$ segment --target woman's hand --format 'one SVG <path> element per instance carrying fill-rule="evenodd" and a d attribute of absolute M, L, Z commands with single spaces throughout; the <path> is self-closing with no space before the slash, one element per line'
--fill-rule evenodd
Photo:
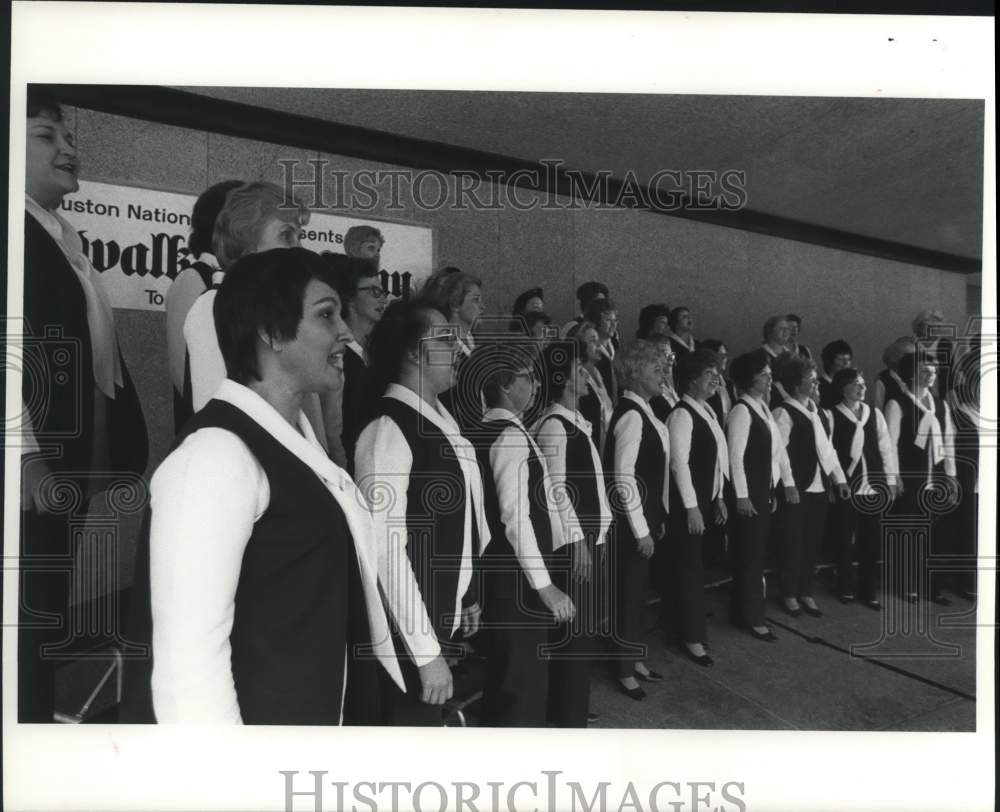
<path fill-rule="evenodd" d="M 641 557 L 647 559 L 651 558 L 655 550 L 654 542 L 651 535 L 647 535 L 638 539 L 637 542 L 638 551 Z"/>
<path fill-rule="evenodd" d="M 800 497 L 797 488 L 793 486 L 784 486 L 784 492 L 785 498 L 788 504 L 796 505 L 800 503 Z"/>
<path fill-rule="evenodd" d="M 728 519 L 728 511 L 725 502 L 722 498 L 716 499 L 715 508 L 715 513 L 714 518 L 715 524 L 720 526 L 725 525 Z"/>
<path fill-rule="evenodd" d="M 464 637 L 469 637 L 475 635 L 479 629 L 481 614 L 481 609 L 477 603 L 474 603 L 469 606 L 462 609 L 461 618 L 461 630 Z"/>
<path fill-rule="evenodd" d="M 849 486 L 845 483 L 840 483 L 835 486 L 836 497 L 843 501 L 849 500 L 851 495 Z"/>
<path fill-rule="evenodd" d="M 736 508 L 739 515 L 745 517 L 752 517 L 757 515 L 757 511 L 755 510 L 751 501 L 748 497 L 743 498 L 737 498 Z"/>
<path fill-rule="evenodd" d="M 695 535 L 700 536 L 704 534 L 705 526 L 703 517 L 699 508 L 694 507 L 687 509 L 687 527 L 689 535 Z"/>
<path fill-rule="evenodd" d="M 443 657 L 439 655 L 434 660 L 418 668 L 422 687 L 421 701 L 428 704 L 437 705 L 443 704 L 453 696 L 453 686 L 451 672 Z"/>
<path fill-rule="evenodd" d="M 584 540 L 570 544 L 571 573 L 574 580 L 581 583 L 588 581 L 591 577 L 592 571 L 592 558 Z"/>
<path fill-rule="evenodd" d="M 555 585 L 550 584 L 538 590 L 538 595 L 546 607 L 559 622 L 569 622 L 575 617 L 575 607 L 571 599 Z"/>

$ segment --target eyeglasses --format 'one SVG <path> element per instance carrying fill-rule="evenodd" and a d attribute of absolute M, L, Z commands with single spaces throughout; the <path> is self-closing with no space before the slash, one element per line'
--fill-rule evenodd
<path fill-rule="evenodd" d="M 373 297 L 379 299 L 387 298 L 388 294 L 381 286 L 375 285 L 368 286 L 356 288 L 358 292 L 366 292 Z"/>

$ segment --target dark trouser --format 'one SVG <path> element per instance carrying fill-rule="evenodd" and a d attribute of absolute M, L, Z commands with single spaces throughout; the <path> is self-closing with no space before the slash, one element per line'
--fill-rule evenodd
<path fill-rule="evenodd" d="M 782 523 L 780 578 L 784 598 L 812 597 L 813 593 L 813 583 L 820 547 L 825 529 L 828 500 L 827 492 L 811 493 L 801 491 L 799 504 L 791 504 L 784 500 L 779 503 L 783 514 Z"/>
<path fill-rule="evenodd" d="M 609 553 L 612 563 L 611 583 L 613 612 L 612 616 L 611 637 L 612 656 L 617 660 L 617 676 L 621 679 L 633 676 L 636 662 L 645 657 L 643 612 L 649 584 L 649 561 L 639 554 L 635 538 L 624 519 L 614 524 L 608 542 L 613 546 Z"/>
<path fill-rule="evenodd" d="M 832 509 L 836 548 L 837 590 L 841 596 L 855 595 L 854 560 L 858 560 L 858 596 L 861 600 L 868 601 L 877 599 L 879 594 L 878 558 L 881 552 L 882 538 L 881 514 L 860 510 L 853 500 L 858 497 L 847 500 L 838 500 Z"/>
<path fill-rule="evenodd" d="M 586 728 L 590 691 L 591 661 L 598 652 L 597 645 L 604 622 L 600 596 L 603 554 L 598 556 L 592 540 L 579 543 L 587 544 L 593 564 L 590 580 L 581 583 L 572 577 L 569 547 L 565 547 L 555 553 L 549 563 L 550 576 L 555 584 L 572 598 L 576 612 L 574 619 L 570 624 L 561 624 L 550 631 L 547 652 L 549 661 L 548 702 L 547 721 L 553 727 Z"/>
<path fill-rule="evenodd" d="M 766 503 L 762 506 L 754 503 L 758 515 L 749 517 L 741 516 L 733 509 L 729 512 L 735 516 L 733 539 L 734 584 L 733 597 L 733 619 L 748 626 L 765 626 L 765 601 L 763 579 L 764 559 L 771 521 L 770 505 Z"/>
<path fill-rule="evenodd" d="M 483 612 L 484 633 L 488 636 L 486 671 L 482 702 L 484 725 L 499 727 L 545 727 L 549 668 L 543 652 L 554 621 L 522 574 L 488 572 L 486 582 L 486 594 Z"/>
<path fill-rule="evenodd" d="M 21 513 L 20 599 L 18 606 L 18 721 L 22 723 L 53 723 L 55 692 L 55 662 L 45 648 L 55 646 L 64 641 L 68 634 L 69 594 L 72 563 L 70 529 L 66 515 L 40 515 L 32 511 Z"/>
<path fill-rule="evenodd" d="M 686 512 L 680 505 L 671 515 L 669 545 L 671 556 L 671 588 L 668 596 L 673 608 L 676 632 L 681 642 L 688 643 L 707 642 L 707 633 L 704 610 L 704 582 L 702 562 L 702 537 L 688 533 Z M 713 526 L 713 505 L 699 505 L 707 530 Z"/>

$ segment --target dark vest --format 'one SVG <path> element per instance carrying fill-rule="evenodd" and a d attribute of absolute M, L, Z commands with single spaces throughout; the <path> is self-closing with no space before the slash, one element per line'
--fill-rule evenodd
<path fill-rule="evenodd" d="M 772 480 L 772 446 L 771 431 L 766 421 L 743 401 L 736 401 L 733 406 L 733 412 L 738 408 L 747 410 L 750 417 L 750 423 L 747 441 L 743 456 L 743 464 L 748 490 L 748 496 L 758 513 L 769 508 L 773 487 Z"/>
<path fill-rule="evenodd" d="M 885 394 L 884 403 L 885 404 L 894 399 L 902 402 L 909 399 L 903 391 L 898 382 L 888 369 L 884 369 L 877 374 L 877 380 L 882 382 Z"/>
<path fill-rule="evenodd" d="M 370 419 L 373 403 L 372 390 L 373 386 L 372 373 L 363 360 L 351 349 L 344 351 L 343 360 L 342 427 L 341 440 L 345 453 L 348 472 L 353 476 L 354 472 L 354 454 L 358 438 Z"/>
<path fill-rule="evenodd" d="M 705 417 L 693 409 L 687 402 L 681 399 L 674 409 L 684 409 L 689 413 L 693 424 L 688 464 L 699 507 L 710 504 L 712 500 L 718 447 L 715 437 Z M 671 478 L 670 486 L 671 494 L 671 504 L 683 509 L 683 504 L 675 478 Z"/>
<path fill-rule="evenodd" d="M 931 444 L 929 438 L 926 449 L 921 449 L 915 445 L 916 430 L 923 413 L 908 395 L 903 395 L 894 399 L 899 405 L 902 413 L 899 438 L 897 447 L 900 475 L 926 479 L 928 468 L 928 460 L 931 453 Z M 935 413 L 943 433 L 945 426 L 945 404 L 938 396 L 933 396 Z M 933 469 L 935 473 L 944 473 L 944 462 L 943 460 Z"/>
<path fill-rule="evenodd" d="M 820 376 L 818 385 L 819 389 L 819 403 L 821 408 L 832 410 L 837 406 L 841 399 L 834 389 L 832 381 L 828 381 Z"/>
<path fill-rule="evenodd" d="M 499 498 L 490 461 L 490 451 L 506 428 L 513 427 L 524 435 L 523 441 L 528 448 L 528 517 L 534 532 L 539 551 L 545 559 L 553 554 L 553 543 L 548 506 L 544 490 L 542 461 L 530 447 L 528 435 L 509 420 L 483 421 L 477 428 L 476 448 L 484 478 L 484 507 L 491 534 L 491 540 L 482 559 L 483 568 L 489 570 L 496 576 L 490 580 L 492 595 L 508 597 L 518 594 L 527 596 L 533 594 L 514 551 L 509 532 L 501 518 Z"/>
<path fill-rule="evenodd" d="M 833 435 L 832 442 L 842 469 L 846 477 L 851 463 L 850 450 L 855 431 L 855 423 L 841 413 L 839 409 L 833 409 Z M 863 428 L 864 441 L 862 453 L 869 475 L 881 473 L 884 469 L 878 445 L 878 437 L 877 420 L 874 407 L 869 411 L 869 417 Z M 860 481 L 862 465 L 860 461 L 849 481 L 853 485 Z"/>
<path fill-rule="evenodd" d="M 408 443 L 412 457 L 411 474 L 407 483 L 406 548 L 411 567 L 436 636 L 443 643 L 451 638 L 465 535 L 465 509 L 467 496 L 463 474 L 450 442 L 436 425 L 396 398 L 384 397 L 376 403 L 374 418 L 387 417 L 395 422 Z"/>
<path fill-rule="evenodd" d="M 724 426 L 727 415 L 723 414 L 723 404 L 721 394 L 721 390 L 717 390 L 713 395 L 706 400 L 707 403 L 711 408 L 715 414 L 720 424 Z M 733 385 L 731 381 L 724 381 L 722 385 L 726 387 L 726 390 L 729 397 L 730 410 L 737 400 L 735 395 Z"/>
<path fill-rule="evenodd" d="M 793 406 L 788 406 L 783 403 L 778 408 L 783 409 L 790 416 L 792 425 L 787 446 L 787 451 L 796 487 L 801 491 L 806 491 L 814 480 L 819 462 L 813 426 L 809 418 Z M 825 474 L 820 476 L 825 480 Z"/>
<path fill-rule="evenodd" d="M 640 492 L 644 517 L 651 533 L 655 533 L 664 521 L 663 493 L 665 484 L 664 453 L 660 437 L 655 427 L 640 406 L 629 398 L 623 397 L 616 407 L 609 426 L 604 455 L 605 480 L 611 485 L 614 481 L 615 436 L 614 431 L 617 423 L 627 412 L 634 411 L 640 416 L 642 423 L 641 439 L 635 465 L 635 475 Z M 616 488 L 610 488 L 609 501 L 620 533 L 632 534 L 624 506 Z"/>
<path fill-rule="evenodd" d="M 650 407 L 657 419 L 665 424 L 672 408 L 665 396 L 659 394 L 652 397 L 649 402 Z"/>
<path fill-rule="evenodd" d="M 235 599 L 233 626 L 230 634 L 232 672 L 242 719 L 247 724 L 339 724 L 346 652 L 370 641 L 364 598 L 351 534 L 341 507 L 313 471 L 236 406 L 214 399 L 189 422 L 175 444 L 203 427 L 217 427 L 232 432 L 244 442 L 267 474 L 270 493 L 269 506 L 255 525 L 244 553 Z M 150 603 L 149 536 L 147 531 L 139 539 L 129 622 L 129 640 L 149 645 L 153 637 Z M 150 684 L 152 657 L 128 664 L 122 721 L 154 722 Z M 373 660 L 351 657 L 351 669 L 362 667 L 366 679 L 375 679 Z"/>
<path fill-rule="evenodd" d="M 25 322 L 24 333 L 25 373 L 22 377 L 22 397 L 31 415 L 34 433 L 40 445 L 57 445 L 61 454 L 46 461 L 55 472 L 72 472 L 78 476 L 92 468 L 95 387 L 92 350 L 85 298 L 78 276 L 55 241 L 32 215 L 25 214 L 23 315 Z M 114 470 L 143 474 L 148 460 L 148 436 L 138 397 L 123 356 L 121 360 L 123 383 L 106 403 L 107 429 L 111 465 Z"/>
<path fill-rule="evenodd" d="M 591 450 L 592 444 L 590 437 L 571 421 L 561 415 L 555 414 L 546 419 L 555 419 L 562 425 L 567 438 L 565 468 L 567 486 L 573 509 L 579 520 L 582 528 L 585 532 L 598 531 L 601 523 L 601 506 L 598 488 L 604 487 L 604 482 L 598 479 Z"/>

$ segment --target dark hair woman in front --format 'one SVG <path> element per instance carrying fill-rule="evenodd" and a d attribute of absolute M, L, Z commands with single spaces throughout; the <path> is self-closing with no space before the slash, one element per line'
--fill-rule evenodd
<path fill-rule="evenodd" d="M 656 418 L 649 404 L 650 399 L 660 392 L 663 374 L 663 354 L 659 347 L 647 341 L 637 341 L 619 354 L 618 363 L 624 391 L 612 418 L 604 451 L 604 463 L 614 521 L 611 539 L 611 577 L 614 644 L 619 688 L 626 696 L 639 701 L 646 695 L 636 680 L 658 681 L 663 678 L 644 663 L 644 640 L 643 608 L 649 587 L 650 560 L 655 553 L 657 541 L 662 542 L 668 512 L 670 439 L 666 426 Z"/>
<path fill-rule="evenodd" d="M 865 404 L 866 382 L 861 372 L 853 368 L 843 368 L 834 374 L 831 387 L 838 400 L 832 411 L 833 428 L 832 443 L 850 487 L 850 498 L 837 500 L 832 507 L 837 573 L 837 590 L 839 599 L 843 604 L 852 601 L 856 595 L 854 566 L 855 554 L 858 561 L 859 598 L 864 605 L 876 611 L 880 610 L 878 567 L 882 537 L 882 515 L 898 492 L 896 459 L 888 429 L 881 411 Z"/>
<path fill-rule="evenodd" d="M 899 462 L 901 493 L 894 506 L 893 514 L 912 532 L 897 534 L 897 541 L 890 553 L 890 566 L 895 581 L 901 585 L 903 597 L 912 603 L 922 598 L 947 607 L 952 602 L 942 593 L 940 583 L 928 570 L 928 559 L 932 552 L 942 552 L 945 544 L 943 517 L 954 510 L 958 501 L 954 447 L 954 428 L 948 404 L 934 393 L 938 369 L 933 358 L 918 351 L 904 356 L 899 363 L 899 376 L 902 386 L 885 404 L 885 419 Z M 899 541 L 899 536 L 907 536 L 907 547 Z"/>
<path fill-rule="evenodd" d="M 605 387 L 597 365 L 602 358 L 598 330 L 593 324 L 583 321 L 573 335 L 581 361 L 585 381 L 579 397 L 579 409 L 592 426 L 592 438 L 599 451 L 603 454 L 607 432 L 614 409 L 614 400 Z"/>
<path fill-rule="evenodd" d="M 375 544 L 380 564 L 380 582 L 393 624 L 393 638 L 406 684 L 405 692 L 387 684 L 386 718 L 392 725 L 441 726 L 442 704 L 452 696 L 452 675 L 446 659 L 460 654 L 459 632 L 468 636 L 477 632 L 479 620 L 478 587 L 473 581 L 473 564 L 491 537 L 485 520 L 483 487 L 474 449 L 461 435 L 457 424 L 438 398 L 451 385 L 457 333 L 440 310 L 419 301 L 396 301 L 389 306 L 372 332 L 368 346 L 375 391 L 381 395 L 371 410 L 371 419 L 359 436 L 355 451 L 355 478 L 362 493 L 367 495 L 375 520 Z"/>
<path fill-rule="evenodd" d="M 674 601 L 680 642 L 684 653 L 699 665 L 710 666 L 713 662 L 706 652 L 707 632 L 703 602 L 704 586 L 702 571 L 702 539 L 710 523 L 722 527 L 728 521 L 723 491 L 729 472 L 728 448 L 723 431 L 707 400 L 715 391 L 720 381 L 715 354 L 708 350 L 696 350 L 681 357 L 677 378 L 684 395 L 668 417 L 667 424 L 670 433 L 671 505 L 670 539 L 672 586 L 669 592 Z"/>
<path fill-rule="evenodd" d="M 18 604 L 18 720 L 23 723 L 53 722 L 56 661 L 42 654 L 42 647 L 59 645 L 68 635 L 70 577 L 54 568 L 51 562 L 72 560 L 75 550 L 69 512 L 75 522 L 85 518 L 89 498 L 112 484 L 110 473 L 141 475 L 146 467 L 148 448 L 146 426 L 135 389 L 119 345 L 112 306 L 99 275 L 84 252 L 79 233 L 58 212 L 65 196 L 77 191 L 80 163 L 70 124 L 65 120 L 57 99 L 39 86 L 27 87 L 24 240 L 23 339 L 11 335 L 11 344 L 24 343 L 23 415 L 7 426 L 21 435 L 21 497 L 20 600 Z M 39 617 L 57 618 L 60 625 L 52 626 Z"/>
<path fill-rule="evenodd" d="M 342 357 L 349 334 L 340 316 L 341 301 L 328 280 L 326 264 L 310 251 L 294 248 L 269 250 L 239 259 L 229 270 L 214 303 L 216 329 L 228 376 L 213 399 L 191 419 L 151 481 L 149 532 L 138 551 L 130 640 L 152 644 L 152 662 L 138 665 L 122 713 L 127 720 L 208 724 L 307 724 L 374 723 L 378 718 L 374 653 L 399 684 L 403 681 L 389 642 L 388 627 L 378 590 L 372 519 L 361 494 L 346 473 L 328 458 L 301 409 L 306 396 L 340 386 Z"/>
<path fill-rule="evenodd" d="M 546 389 L 550 400 L 535 430 L 535 439 L 546 460 L 554 503 L 559 513 L 563 545 L 553 550 L 549 571 L 554 583 L 570 596 L 577 610 L 572 624 L 557 627 L 550 636 L 548 723 L 557 727 L 586 727 L 590 685 L 590 666 L 604 618 L 602 583 L 605 577 L 604 558 L 606 536 L 612 521 L 599 453 L 591 437 L 591 425 L 577 410 L 578 396 L 585 384 L 583 368 L 575 352 L 576 343 L 571 338 L 546 347 L 544 365 L 548 379 Z"/>
<path fill-rule="evenodd" d="M 781 369 L 782 385 L 789 396 L 774 410 L 774 417 L 783 438 L 800 498 L 798 503 L 779 501 L 782 540 L 780 552 L 780 578 L 785 611 L 794 617 L 803 612 L 818 618 L 822 613 L 814 599 L 814 577 L 826 521 L 829 488 L 840 500 L 850 497 L 845 477 L 829 440 L 830 426 L 826 414 L 815 405 L 818 394 L 818 377 L 813 362 L 796 355 L 789 355 Z"/>
<path fill-rule="evenodd" d="M 781 480 L 785 501 L 794 504 L 799 498 L 781 435 L 768 406 L 772 382 L 769 356 L 762 348 L 737 357 L 730 367 L 735 390 L 741 394 L 728 415 L 726 428 L 735 505 L 735 517 L 732 536 L 734 569 L 732 619 L 738 625 L 745 626 L 755 638 L 770 643 L 777 639 L 765 622 L 764 569 L 763 565 L 774 503 L 774 491 Z"/>

